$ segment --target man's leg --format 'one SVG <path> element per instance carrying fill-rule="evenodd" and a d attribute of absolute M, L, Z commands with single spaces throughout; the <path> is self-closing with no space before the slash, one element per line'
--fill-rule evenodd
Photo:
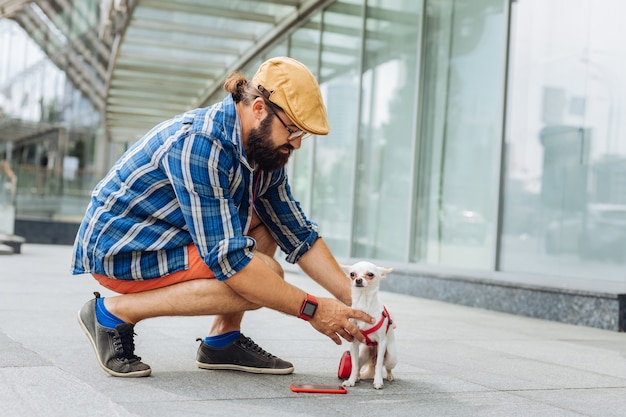
<path fill-rule="evenodd" d="M 105 310 L 116 318 L 131 326 L 146 318 L 165 316 L 188 316 L 211 315 L 216 316 L 208 335 L 222 335 L 229 332 L 240 331 L 244 311 L 260 308 L 249 302 L 230 289 L 226 284 L 214 279 L 204 279 L 199 278 L 141 292 L 130 293 L 106 298 L 103 303 Z M 95 349 L 101 366 L 109 373 L 116 376 L 147 376 L 150 372 L 149 367 L 138 372 L 127 371 L 133 375 L 125 375 L 128 367 L 107 366 L 109 362 L 116 364 L 113 351 L 106 347 L 106 340 L 99 344 L 105 348 L 98 348 L 95 338 L 102 336 L 103 331 L 99 330 L 100 325 L 91 323 L 95 301 L 91 300 L 81 309 L 79 320 Z M 263 224 L 255 216 L 249 235 L 257 241 L 255 255 L 264 260 L 269 267 L 282 277 L 284 273 L 281 267 L 273 258 L 277 245 Z M 255 366 L 244 366 L 240 370 L 269 373 L 293 373 L 293 367 L 288 363 L 264 351 L 248 338 L 241 336 L 242 340 L 237 340 L 238 345 L 242 345 L 246 354 L 251 353 L 271 362 Z M 130 338 L 125 344 L 130 359 L 137 358 L 134 354 L 134 346 L 131 327 Z M 236 369 L 231 367 L 224 367 L 219 363 L 211 363 L 204 367 L 211 369 Z M 208 344 L 202 343 L 200 347 L 206 351 L 202 361 L 209 360 Z M 115 327 L 110 327 L 111 332 L 115 331 Z M 120 338 L 119 334 L 110 337 Z M 223 354 L 218 362 L 224 359 Z M 267 366 L 270 369 L 260 369 Z"/>
<path fill-rule="evenodd" d="M 239 329 L 243 311 L 256 309 L 260 307 L 252 304 L 230 289 L 226 284 L 214 279 L 204 279 L 198 275 L 198 279 L 188 280 L 171 285 L 146 291 L 130 293 L 106 298 L 104 304 L 108 311 L 126 322 L 135 324 L 143 319 L 164 316 L 187 316 L 210 315 L 216 316 L 213 325 L 209 334 L 216 334 Z M 284 278 L 284 273 L 281 266 L 273 257 L 276 251 L 277 245 L 266 228 L 255 213 L 248 235 L 257 241 L 255 256 L 261 258 L 275 273 Z"/>
<path fill-rule="evenodd" d="M 96 292 L 96 298 L 88 301 L 79 312 L 79 323 L 89 339 L 93 347 L 100 365 L 106 372 L 114 376 L 125 377 L 138 377 L 151 375 L 151 368 L 134 354 L 134 325 L 143 319 L 164 316 L 185 316 L 218 315 L 218 320 L 224 328 L 238 330 L 244 311 L 259 307 L 247 301 L 234 292 L 224 283 L 212 278 L 190 280 L 150 290 L 110 297 L 103 299 Z M 220 361 L 225 361 L 223 356 Z"/>
<path fill-rule="evenodd" d="M 237 370 L 255 373 L 278 374 L 289 374 L 293 372 L 294 368 L 292 364 L 277 357 L 265 351 L 250 339 L 240 333 L 241 323 L 245 309 L 239 312 L 216 315 L 213 325 L 209 333 L 209 337 L 202 341 L 197 352 L 196 362 L 199 367 L 205 369 L 214 369 Z M 283 269 L 273 257 L 276 251 L 277 245 L 266 228 L 255 215 L 248 235 L 256 239 L 257 245 L 254 255 L 264 261 L 275 273 L 284 278 Z M 233 338 L 237 339 L 230 343 Z"/>
<path fill-rule="evenodd" d="M 254 238 L 257 243 L 255 255 L 261 257 L 270 268 L 279 275 L 284 278 L 284 272 L 282 268 L 274 258 L 275 253 L 277 248 L 277 244 L 267 229 L 254 212 L 248 235 Z M 245 309 L 237 313 L 216 315 L 209 333 L 210 336 L 223 334 L 232 331 L 239 330 Z M 250 310 L 254 308 L 248 308 L 245 310 Z"/>

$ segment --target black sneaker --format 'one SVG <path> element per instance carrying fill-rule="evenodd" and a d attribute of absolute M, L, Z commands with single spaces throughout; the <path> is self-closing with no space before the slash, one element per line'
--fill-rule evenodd
<path fill-rule="evenodd" d="M 78 314 L 78 322 L 90 341 L 95 352 L 98 361 L 103 370 L 113 376 L 122 377 L 141 377 L 150 375 L 151 369 L 149 365 L 141 362 L 141 358 L 134 354 L 134 325 L 126 323 L 120 324 L 113 328 L 108 328 L 100 325 L 97 320 L 96 315 L 96 299 L 101 297 L 99 293 L 94 292 L 95 298 L 87 302 L 81 309 Z"/>
<path fill-rule="evenodd" d="M 291 374 L 294 370 L 293 365 L 265 351 L 249 338 L 241 334 L 239 339 L 227 346 L 222 348 L 215 348 L 208 345 L 201 339 L 196 339 L 201 342 L 197 354 L 197 358 L 196 362 L 199 368 L 217 370 L 236 370 L 253 373 L 272 374 Z"/>

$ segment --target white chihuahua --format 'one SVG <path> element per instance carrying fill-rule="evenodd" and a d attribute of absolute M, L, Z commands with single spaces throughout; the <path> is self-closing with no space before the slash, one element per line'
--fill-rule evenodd
<path fill-rule="evenodd" d="M 355 339 L 351 346 L 351 372 L 349 378 L 343 382 L 344 386 L 353 386 L 362 378 L 371 378 L 373 368 L 373 387 L 380 390 L 383 386 L 383 366 L 385 367 L 388 381 L 394 381 L 392 370 L 397 364 L 394 330 L 392 319 L 379 297 L 379 285 L 381 280 L 386 278 L 386 274 L 390 273 L 393 269 L 380 267 L 368 262 L 359 262 L 353 265 L 341 265 L 343 269 L 351 280 L 352 290 L 352 308 L 361 310 L 378 319 L 374 326 L 361 321 L 354 321 L 366 339 L 366 344 L 362 344 Z M 361 367 L 366 364 L 370 365 L 368 373 L 361 375 Z"/>

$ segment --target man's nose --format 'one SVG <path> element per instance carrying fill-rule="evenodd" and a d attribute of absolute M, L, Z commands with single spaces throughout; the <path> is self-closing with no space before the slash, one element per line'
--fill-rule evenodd
<path fill-rule="evenodd" d="M 302 136 L 298 137 L 289 141 L 289 143 L 295 150 L 300 149 L 302 141 Z"/>

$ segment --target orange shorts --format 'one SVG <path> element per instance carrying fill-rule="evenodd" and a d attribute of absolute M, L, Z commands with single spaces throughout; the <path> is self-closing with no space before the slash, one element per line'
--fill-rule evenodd
<path fill-rule="evenodd" d="M 215 277 L 213 273 L 204 262 L 200 256 L 194 243 L 188 245 L 189 269 L 176 272 L 157 279 L 142 280 L 138 281 L 130 280 L 120 280 L 111 278 L 98 274 L 93 274 L 94 278 L 104 287 L 118 293 L 123 294 L 140 292 L 163 287 L 182 282 L 195 279 L 214 279 Z"/>

